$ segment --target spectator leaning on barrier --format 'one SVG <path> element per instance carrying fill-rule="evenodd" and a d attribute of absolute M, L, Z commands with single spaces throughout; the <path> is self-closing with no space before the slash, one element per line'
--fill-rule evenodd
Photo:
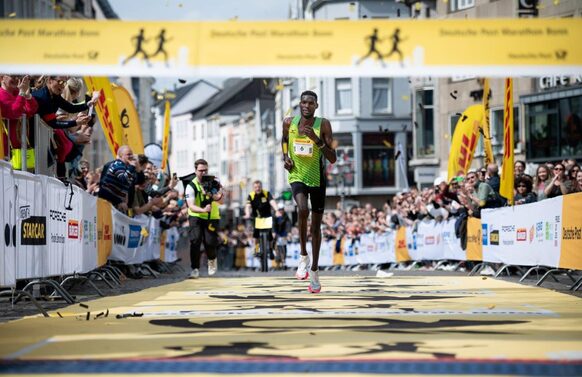
<path fill-rule="evenodd" d="M 65 163 L 74 146 L 63 130 L 69 128 L 86 125 L 92 118 L 88 115 L 79 114 L 74 120 L 60 119 L 57 118 L 57 110 L 62 109 L 68 113 L 79 113 L 88 110 L 88 106 L 93 105 L 99 97 L 96 93 L 93 98 L 86 103 L 74 104 L 66 100 L 61 96 L 65 87 L 68 77 L 64 76 L 47 76 L 44 86 L 32 93 L 39 104 L 38 113 L 48 126 L 54 129 L 53 139 L 55 144 L 52 149 L 52 151 L 57 163 L 57 176 L 63 179 L 66 175 L 66 168 Z"/>
<path fill-rule="evenodd" d="M 115 207 L 122 212 L 127 214 L 128 208 L 128 193 L 134 184 L 136 177 L 136 169 L 137 161 L 130 147 L 126 145 L 122 145 L 117 152 L 117 158 L 104 166 L 99 185 L 99 197 L 108 200 Z"/>
<path fill-rule="evenodd" d="M 0 99 L 0 117 L 7 120 L 4 125 L 7 128 L 0 130 L 2 134 L 2 142 L 4 146 L 4 151 L 9 151 L 8 144 L 14 149 L 21 149 L 21 120 L 23 113 L 28 117 L 34 116 L 38 109 L 38 105 L 36 99 L 31 95 L 30 80 L 29 75 L 21 76 L 5 74 L 1 76 Z M 6 136 L 6 131 L 10 132 L 8 138 Z M 30 135 L 30 128 L 26 132 Z M 6 156 L 0 156 L 1 159 Z"/>
<path fill-rule="evenodd" d="M 536 202 L 537 200 L 536 193 L 532 192 L 533 184 L 531 177 L 527 175 L 522 175 L 515 180 L 515 189 L 516 193 L 514 196 L 514 201 L 515 205 L 526 204 Z"/>

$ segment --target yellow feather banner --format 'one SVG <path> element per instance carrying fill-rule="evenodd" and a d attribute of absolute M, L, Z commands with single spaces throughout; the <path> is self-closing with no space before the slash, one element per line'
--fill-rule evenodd
<path fill-rule="evenodd" d="M 116 101 L 123 133 L 123 143 L 129 146 L 132 150 L 134 154 L 144 154 L 144 146 L 142 133 L 139 116 L 132 98 L 129 92 L 122 86 L 112 84 L 113 93 Z"/>
<path fill-rule="evenodd" d="M 462 114 L 456 125 L 450 148 L 448 168 L 448 178 L 449 182 L 455 176 L 466 173 L 471 165 L 479 134 L 479 129 L 481 125 L 484 114 L 483 105 L 472 105 L 465 110 Z"/>
<path fill-rule="evenodd" d="M 166 168 L 168 156 L 169 146 L 170 118 L 170 103 L 167 99 L 165 103 L 164 126 L 164 130 L 162 146 L 162 156 L 161 169 L 163 170 Z"/>

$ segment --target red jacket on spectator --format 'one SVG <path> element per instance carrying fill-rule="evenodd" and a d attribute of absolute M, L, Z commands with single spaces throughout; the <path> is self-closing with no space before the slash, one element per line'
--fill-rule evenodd
<path fill-rule="evenodd" d="M 10 133 L 10 142 L 13 148 L 20 148 L 21 123 L 20 121 L 23 114 L 27 114 L 27 117 L 31 117 L 37 112 L 38 104 L 34 97 L 30 96 L 27 100 L 24 96 L 19 96 L 19 90 L 15 89 L 12 93 L 1 87 L 0 88 L 0 104 L 1 116 L 5 121 L 5 125 Z M 8 145 L 5 130 L 2 130 L 2 141 L 4 145 L 4 150 L 8 150 Z"/>

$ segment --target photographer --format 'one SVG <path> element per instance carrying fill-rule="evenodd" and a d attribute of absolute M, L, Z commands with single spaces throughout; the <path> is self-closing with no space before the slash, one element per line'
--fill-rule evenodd
<path fill-rule="evenodd" d="M 206 160 L 198 159 L 195 163 L 195 177 L 187 186 L 185 193 L 188 209 L 190 231 L 190 255 L 192 271 L 189 277 L 194 279 L 199 277 L 201 246 L 203 242 L 208 258 L 208 276 L 215 275 L 217 268 L 216 249 L 219 243 L 218 228 L 220 216 L 218 205 L 222 203 L 223 195 L 222 187 L 215 177 L 207 175 L 208 171 L 208 164 Z"/>

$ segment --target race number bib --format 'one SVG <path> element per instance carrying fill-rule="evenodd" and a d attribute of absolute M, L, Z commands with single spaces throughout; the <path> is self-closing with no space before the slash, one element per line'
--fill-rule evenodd
<path fill-rule="evenodd" d="M 312 141 L 309 139 L 295 139 L 293 146 L 294 148 L 294 154 L 300 156 L 307 157 L 311 157 L 313 154 L 313 146 L 314 148 Z"/>

